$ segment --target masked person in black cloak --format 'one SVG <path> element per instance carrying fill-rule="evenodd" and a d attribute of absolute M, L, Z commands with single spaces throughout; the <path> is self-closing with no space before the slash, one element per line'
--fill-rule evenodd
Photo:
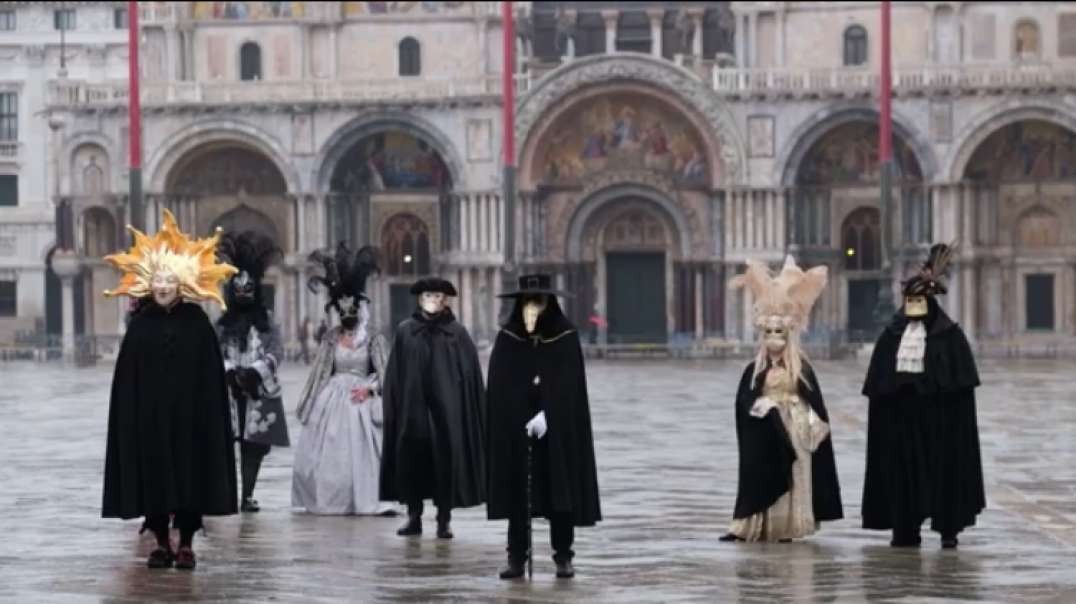
<path fill-rule="evenodd" d="M 961 328 L 948 317 L 935 298 L 947 291 L 942 279 L 954 250 L 951 245 L 935 244 L 918 274 L 903 283 L 904 304 L 876 342 L 862 393 L 869 398 L 866 474 L 862 510 L 864 529 L 892 530 L 892 547 L 917 547 L 921 544 L 920 529 L 924 519 L 931 518 L 931 529 L 941 534 L 942 548 L 957 548 L 957 536 L 964 528 L 975 525 L 976 516 L 986 507 L 976 413 L 975 389 L 980 383 L 972 350 Z"/>
<path fill-rule="evenodd" d="M 806 328 L 811 309 L 827 283 L 828 271 L 824 265 L 803 272 L 789 256 L 775 279 L 764 262 L 748 261 L 747 272 L 731 281 L 734 287 L 748 287 L 754 299 L 754 323 L 761 337 L 757 357 L 745 370 L 738 389 L 735 405 L 736 429 L 739 452 L 738 492 L 731 527 L 721 541 L 788 541 L 813 534 L 821 522 L 840 519 L 843 513 L 828 416 L 817 377 L 801 351 L 800 335 Z"/>
<path fill-rule="evenodd" d="M 592 526 L 602 519 L 583 355 L 576 327 L 563 315 L 556 296 L 568 295 L 552 289 L 549 274 L 520 276 L 518 291 L 501 295 L 516 299 L 511 315 L 496 338 L 489 365 L 487 399 L 489 406 L 489 500 L 486 513 L 491 520 L 508 519 L 508 563 L 499 575 L 503 580 L 521 577 L 531 549 L 528 515 L 548 518 L 558 578 L 574 577 L 572 545 L 576 526 Z"/>
<path fill-rule="evenodd" d="M 240 510 L 246 512 L 257 512 L 260 508 L 253 495 L 262 462 L 272 446 L 286 447 L 290 445 L 277 371 L 284 354 L 280 332 L 262 298 L 262 281 L 265 271 L 274 260 L 281 257 L 281 251 L 271 239 L 252 230 L 238 235 L 227 233 L 222 238 L 218 255 L 240 271 L 226 285 L 227 309 L 216 323 L 224 359 L 225 375 L 231 397 L 233 430 L 240 442 L 241 498 Z"/>
<path fill-rule="evenodd" d="M 386 372 L 383 397 L 384 413 L 384 441 L 380 480 L 380 496 L 383 501 L 399 501 L 408 505 L 408 522 L 396 532 L 402 536 L 421 535 L 422 529 L 423 500 L 431 498 L 437 507 L 438 537 L 446 540 L 453 537 L 450 527 L 451 509 L 478 506 L 486 501 L 485 436 L 486 416 L 484 385 L 476 349 L 466 329 L 458 323 L 446 302 L 447 297 L 457 295 L 454 286 L 444 279 L 432 277 L 420 280 L 412 286 L 411 293 L 418 297 L 419 305 L 411 317 L 401 322 L 397 328 Z"/>
<path fill-rule="evenodd" d="M 213 300 L 225 306 L 219 292 L 221 282 L 237 272 L 234 267 L 216 262 L 215 251 L 220 235 L 194 241 L 179 231 L 172 213 L 165 211 L 162 230 L 151 238 L 128 226 L 136 241 L 129 251 L 104 258 L 123 273 L 119 286 L 105 295 L 125 295 L 146 300 L 132 317 L 119 351 L 112 385 L 103 494 L 103 517 L 133 518 L 146 517 L 144 526 L 154 533 L 158 545 L 148 558 L 148 567 L 194 569 L 193 535 L 202 525 L 203 515 L 228 515 L 237 513 L 234 445 L 221 349 L 211 321 L 196 301 Z M 170 514 L 180 534 L 179 550 L 173 551 L 169 531 Z"/>

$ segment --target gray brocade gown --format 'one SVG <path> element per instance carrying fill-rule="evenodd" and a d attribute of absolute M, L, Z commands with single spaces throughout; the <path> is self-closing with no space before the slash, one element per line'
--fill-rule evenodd
<path fill-rule="evenodd" d="M 383 364 L 378 362 L 380 341 L 367 339 L 351 349 L 337 328 L 328 333 L 304 396 L 309 398 L 301 402 L 299 414 L 303 427 L 295 453 L 292 489 L 292 504 L 315 514 L 334 515 L 357 514 L 378 514 L 393 510 L 391 504 L 379 501 L 379 477 L 381 458 L 383 413 L 379 372 L 383 372 Z M 361 403 L 353 402 L 351 392 L 356 387 L 369 387 L 372 396 Z"/>

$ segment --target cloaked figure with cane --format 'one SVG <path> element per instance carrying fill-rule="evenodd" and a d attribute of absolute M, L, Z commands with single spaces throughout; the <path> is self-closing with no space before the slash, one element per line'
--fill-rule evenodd
<path fill-rule="evenodd" d="M 575 527 L 592 526 L 602 519 L 583 357 L 577 328 L 565 317 L 556 298 L 568 295 L 552 288 L 550 275 L 521 276 L 518 291 L 501 295 L 516 299 L 513 311 L 496 338 L 489 365 L 487 399 L 489 412 L 488 451 L 489 485 L 487 515 L 490 520 L 508 519 L 508 561 L 500 576 L 503 580 L 522 577 L 532 552 L 531 517 L 548 518 L 557 578 L 573 578 L 573 547 Z"/>

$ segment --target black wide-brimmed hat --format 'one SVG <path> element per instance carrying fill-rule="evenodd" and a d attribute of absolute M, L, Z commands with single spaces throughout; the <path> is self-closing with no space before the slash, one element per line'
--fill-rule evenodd
<path fill-rule="evenodd" d="M 447 296 L 458 296 L 457 291 L 452 283 L 444 279 L 437 277 L 429 277 L 418 280 L 411 288 L 410 293 L 416 296 L 426 292 L 441 293 Z"/>
<path fill-rule="evenodd" d="M 574 297 L 569 293 L 552 288 L 552 276 L 540 273 L 520 276 L 518 280 L 518 290 L 516 291 L 499 294 L 498 297 L 506 298 L 545 294 L 562 297 Z"/>

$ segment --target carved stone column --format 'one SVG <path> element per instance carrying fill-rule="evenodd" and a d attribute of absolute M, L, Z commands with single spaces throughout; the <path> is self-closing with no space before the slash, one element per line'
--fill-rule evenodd
<path fill-rule="evenodd" d="M 696 60 L 696 65 L 703 56 L 703 24 L 704 10 L 702 9 L 694 8 L 687 11 L 692 20 L 693 24 L 692 53 Z"/>
<path fill-rule="evenodd" d="M 74 281 L 81 271 L 81 263 L 78 255 L 73 250 L 57 250 L 52 256 L 52 266 L 53 270 L 61 280 L 62 288 L 62 347 L 64 359 L 69 361 L 74 359 L 75 351 L 75 320 Z"/>

